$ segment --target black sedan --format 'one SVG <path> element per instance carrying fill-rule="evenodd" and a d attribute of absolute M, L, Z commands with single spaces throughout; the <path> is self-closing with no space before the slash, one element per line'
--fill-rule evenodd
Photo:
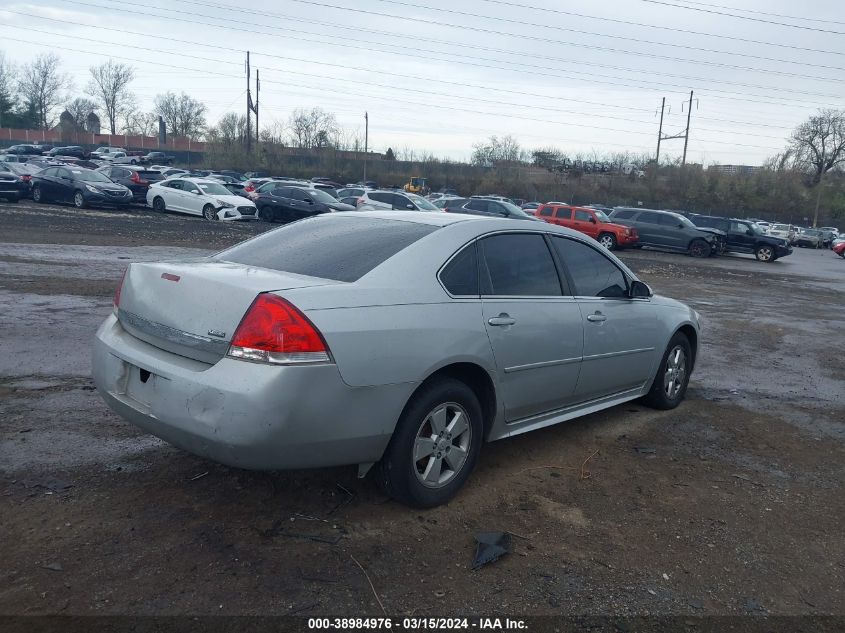
<path fill-rule="evenodd" d="M 127 187 L 113 182 L 102 173 L 74 166 L 55 166 L 45 169 L 32 177 L 32 197 L 35 202 L 72 202 L 77 208 L 98 205 L 127 207 L 132 201 L 132 193 Z"/>
<path fill-rule="evenodd" d="M 328 212 L 355 210 L 353 206 L 341 203 L 335 198 L 320 189 L 290 186 L 283 183 L 277 183 L 274 188 L 264 187 L 254 201 L 258 209 L 259 219 L 272 222 L 276 221 L 289 222 Z"/>
<path fill-rule="evenodd" d="M 7 172 L 17 177 L 18 181 L 18 197 L 21 199 L 29 197 L 31 189 L 31 177 L 40 170 L 38 168 L 27 163 L 8 163 L 0 160 L 0 172 Z"/>
<path fill-rule="evenodd" d="M 10 171 L 0 169 L 0 198 L 7 200 L 8 202 L 17 203 L 21 196 L 19 187 L 21 179 L 15 174 Z"/>
<path fill-rule="evenodd" d="M 132 193 L 133 201 L 146 204 L 146 197 L 150 184 L 161 181 L 165 179 L 161 172 L 156 170 L 150 170 L 140 166 L 126 165 L 106 165 L 99 168 L 96 171 L 106 176 L 112 181 L 128 188 Z"/>

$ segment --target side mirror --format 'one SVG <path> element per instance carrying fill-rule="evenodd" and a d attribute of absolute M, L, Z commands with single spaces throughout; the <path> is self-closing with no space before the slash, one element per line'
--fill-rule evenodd
<path fill-rule="evenodd" d="M 754 234 L 754 233 L 751 229 L 747 229 L 746 231 L 746 235 L 751 236 L 755 235 Z"/>
<path fill-rule="evenodd" d="M 409 203 L 409 204 L 406 205 L 406 209 L 411 210 L 415 210 L 415 209 L 414 205 Z"/>
<path fill-rule="evenodd" d="M 631 298 L 646 298 L 650 297 L 654 294 L 651 289 L 648 285 L 643 282 L 638 280 L 634 280 L 631 284 L 630 290 L 629 294 Z"/>
<path fill-rule="evenodd" d="M 678 228 L 682 228 L 681 229 L 685 227 L 686 226 L 682 223 L 679 223 L 678 226 Z"/>
<path fill-rule="evenodd" d="M 590 216 L 589 221 L 591 223 L 596 224 L 596 219 L 594 217 Z"/>
<path fill-rule="evenodd" d="M 201 192 L 198 190 L 193 190 L 192 193 L 196 195 L 201 195 Z"/>
<path fill-rule="evenodd" d="M 307 198 L 303 201 L 306 202 L 308 204 L 313 204 L 313 201 L 309 198 Z"/>

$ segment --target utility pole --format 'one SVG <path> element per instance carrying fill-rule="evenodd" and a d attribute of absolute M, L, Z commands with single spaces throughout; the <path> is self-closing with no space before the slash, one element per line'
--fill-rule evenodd
<path fill-rule="evenodd" d="M 682 162 L 682 166 L 686 166 L 685 165 L 688 143 L 689 132 L 690 126 L 691 110 L 693 97 L 693 91 L 691 90 L 689 99 L 687 123 L 685 132 L 684 137 L 685 139 L 683 157 Z"/>
<path fill-rule="evenodd" d="M 246 115 L 246 133 L 245 137 L 247 154 L 251 152 L 251 118 L 252 102 L 250 90 L 250 54 L 248 50 L 246 53 L 246 67 L 247 97 L 246 106 L 247 104 Z"/>
<path fill-rule="evenodd" d="M 363 181 L 366 182 L 367 176 L 367 170 L 368 148 L 368 112 L 365 111 L 365 152 L 363 174 Z"/>
<path fill-rule="evenodd" d="M 253 110 L 255 114 L 255 135 L 256 147 L 259 143 L 259 96 L 260 86 L 259 73 L 259 69 L 256 69 L 256 81 L 255 86 L 256 96 Z"/>
<path fill-rule="evenodd" d="M 665 97 L 663 97 L 662 101 L 660 119 L 657 147 L 655 167 L 658 168 L 659 166 L 660 149 L 662 137 L 662 128 L 664 115 L 665 103 Z"/>

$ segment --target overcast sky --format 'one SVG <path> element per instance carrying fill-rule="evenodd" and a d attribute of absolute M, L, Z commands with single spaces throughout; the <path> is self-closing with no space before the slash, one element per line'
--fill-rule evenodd
<path fill-rule="evenodd" d="M 457 159 L 468 159 L 473 144 L 493 134 L 513 134 L 526 149 L 552 145 L 569 152 L 655 152 L 661 99 L 666 98 L 665 134 L 676 134 L 685 128 L 689 90 L 694 92 L 688 162 L 758 164 L 781 149 L 789 132 L 819 107 L 845 107 L 845 14 L 841 0 L 796 2 L 779 0 L 608 0 L 601 2 L 534 0 L 261 0 L 146 0 L 142 3 L 107 0 L 0 0 L 0 48 L 13 63 L 26 63 L 42 52 L 56 51 L 81 96 L 91 66 L 112 57 L 137 67 L 133 88 L 143 109 L 150 110 L 156 93 L 183 90 L 208 105 L 211 124 L 227 111 L 245 111 L 244 50 L 251 49 L 253 68 L 261 69 L 261 125 L 285 120 L 295 108 L 318 106 L 334 113 L 345 128 L 363 128 L 364 110 L 370 113 L 370 146 L 377 150 L 411 148 Z M 683 149 L 683 139 L 664 142 L 661 154 L 678 157 Z"/>

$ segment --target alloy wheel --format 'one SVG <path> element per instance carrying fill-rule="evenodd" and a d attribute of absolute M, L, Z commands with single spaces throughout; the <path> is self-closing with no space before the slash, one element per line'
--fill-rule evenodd
<path fill-rule="evenodd" d="M 762 261 L 766 262 L 770 260 L 772 256 L 772 249 L 767 247 L 761 247 L 758 252 L 759 258 Z"/>
<path fill-rule="evenodd" d="M 429 488 L 440 488 L 446 485 L 456 477 L 466 463 L 472 439 L 472 433 L 467 412 L 462 406 L 453 401 L 436 406 L 424 419 L 417 432 L 413 448 L 414 473 L 421 484 Z"/>
<path fill-rule="evenodd" d="M 74 205 L 78 208 L 83 208 L 85 204 L 84 196 L 81 192 L 77 192 L 74 196 Z"/>
<path fill-rule="evenodd" d="M 203 214 L 204 218 L 210 221 L 215 221 L 219 219 L 217 215 L 215 210 L 212 205 L 206 205 L 203 209 Z"/>
<path fill-rule="evenodd" d="M 614 247 L 614 240 L 611 236 L 607 235 L 602 235 L 599 240 L 600 245 L 601 245 L 607 249 L 610 250 Z"/>
<path fill-rule="evenodd" d="M 683 387 L 686 375 L 686 355 L 684 350 L 680 345 L 676 345 L 671 351 L 667 358 L 663 384 L 666 395 L 670 400 L 674 399 Z"/>

